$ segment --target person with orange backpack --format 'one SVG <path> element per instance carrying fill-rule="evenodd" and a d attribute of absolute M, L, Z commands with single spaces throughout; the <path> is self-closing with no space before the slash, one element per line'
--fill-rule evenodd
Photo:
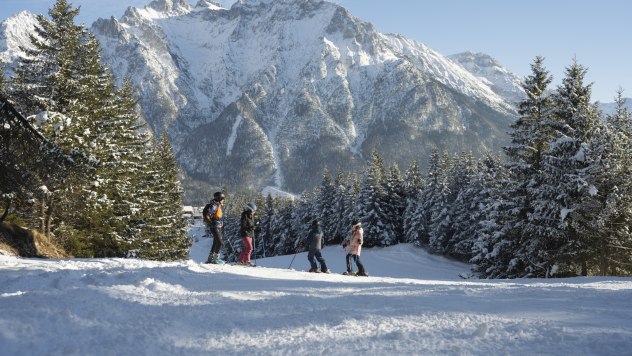
<path fill-rule="evenodd" d="M 223 216 L 222 208 L 225 197 L 223 193 L 219 192 L 216 192 L 209 204 L 207 204 L 203 210 L 203 218 L 207 225 L 213 236 L 213 242 L 206 263 L 219 264 L 224 262 L 219 259 L 220 250 L 222 245 Z"/>

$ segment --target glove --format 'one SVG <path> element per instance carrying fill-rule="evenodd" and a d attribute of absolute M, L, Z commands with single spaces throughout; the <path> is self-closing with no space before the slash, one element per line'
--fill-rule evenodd
<path fill-rule="evenodd" d="M 346 243 L 343 243 L 342 247 L 343 245 L 343 249 L 346 249 L 347 245 Z"/>

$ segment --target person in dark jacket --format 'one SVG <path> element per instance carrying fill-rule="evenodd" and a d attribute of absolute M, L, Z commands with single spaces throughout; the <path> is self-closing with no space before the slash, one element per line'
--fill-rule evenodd
<path fill-rule="evenodd" d="M 203 217 L 209 228 L 213 236 L 213 243 L 206 263 L 214 263 L 212 264 L 224 263 L 219 258 L 220 251 L 222 244 L 223 218 L 223 213 L 222 209 L 225 197 L 223 193 L 219 192 L 215 192 L 212 200 L 205 208 L 203 212 Z"/>
<path fill-rule="evenodd" d="M 319 272 L 317 266 L 316 259 L 320 264 L 320 272 L 325 273 L 330 273 L 326 265 L 325 259 L 322 257 L 321 250 L 323 246 L 324 235 L 319 220 L 314 220 L 311 225 L 311 229 L 308 236 L 307 242 L 309 245 L 308 259 L 312 268 L 308 272 Z"/>
<path fill-rule="evenodd" d="M 255 266 L 251 262 L 251 255 L 253 248 L 252 240 L 254 237 L 255 224 L 254 215 L 256 211 L 256 205 L 253 203 L 249 203 L 244 209 L 241 215 L 240 226 L 240 236 L 242 237 L 243 245 L 243 249 L 239 257 L 239 264 L 250 266 Z"/>

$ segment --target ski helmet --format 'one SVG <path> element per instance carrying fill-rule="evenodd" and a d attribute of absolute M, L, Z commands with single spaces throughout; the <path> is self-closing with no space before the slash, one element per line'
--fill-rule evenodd
<path fill-rule="evenodd" d="M 255 212 L 257 209 L 256 205 L 253 203 L 249 203 L 248 205 L 247 203 L 246 210 L 251 210 L 249 211 Z"/>
<path fill-rule="evenodd" d="M 352 227 L 357 227 L 361 226 L 361 224 L 359 220 L 353 220 L 352 225 Z"/>
<path fill-rule="evenodd" d="M 221 192 L 215 192 L 214 195 L 214 199 L 218 201 L 224 200 L 225 199 L 225 195 Z"/>

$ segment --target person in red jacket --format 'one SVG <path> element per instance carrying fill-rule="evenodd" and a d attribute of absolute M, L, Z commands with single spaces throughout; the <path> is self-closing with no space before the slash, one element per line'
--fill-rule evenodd
<path fill-rule="evenodd" d="M 360 222 L 356 220 L 353 223 L 352 230 L 350 235 L 343 244 L 343 248 L 346 249 L 347 243 L 350 248 L 348 253 L 346 257 L 347 271 L 342 274 L 349 275 L 368 276 L 364 266 L 360 259 L 361 247 L 363 243 L 363 230 Z M 352 263 L 352 259 L 357 264 L 358 270 L 357 275 L 353 270 Z"/>

